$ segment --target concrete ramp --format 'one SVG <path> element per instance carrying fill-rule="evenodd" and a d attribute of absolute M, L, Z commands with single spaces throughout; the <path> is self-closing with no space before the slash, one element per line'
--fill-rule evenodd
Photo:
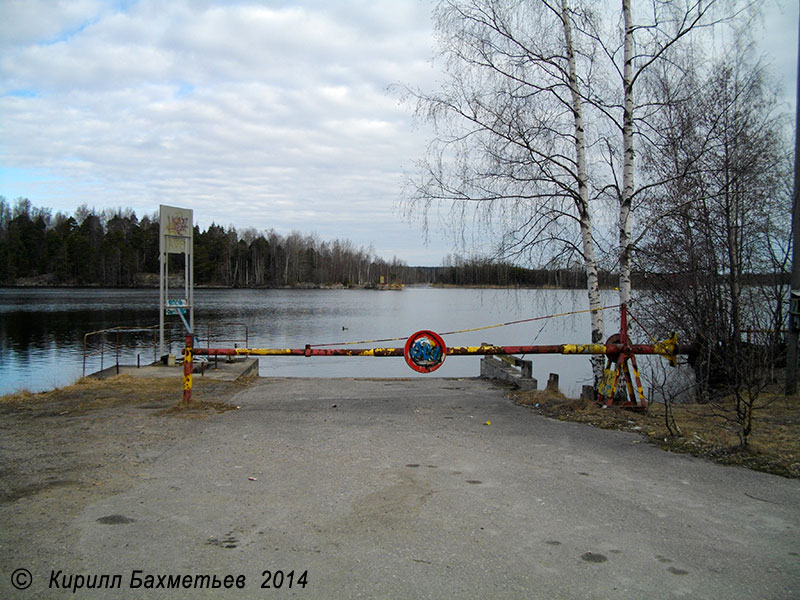
<path fill-rule="evenodd" d="M 260 379 L 233 399 L 240 409 L 199 422 L 191 436 L 177 441 L 131 489 L 91 504 L 76 518 L 73 551 L 83 572 L 166 574 L 205 573 L 246 576 L 246 589 L 208 591 L 196 597 L 261 597 L 266 571 L 282 571 L 282 593 L 300 598 L 599 598 L 797 598 L 800 592 L 800 482 L 663 452 L 632 435 L 546 419 L 505 399 L 503 391 L 480 379 Z M 115 597 L 180 598 L 187 592 L 125 588 Z M 294 572 L 294 586 L 288 591 L 288 572 Z M 306 586 L 296 582 L 306 572 Z"/>

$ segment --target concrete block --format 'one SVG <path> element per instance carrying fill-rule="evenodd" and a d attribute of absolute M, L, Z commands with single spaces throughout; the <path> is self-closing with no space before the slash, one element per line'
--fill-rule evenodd
<path fill-rule="evenodd" d="M 555 373 L 550 373 L 548 379 L 546 389 L 552 391 L 559 391 L 559 375 Z"/>
<path fill-rule="evenodd" d="M 505 383 L 509 383 L 522 390 L 528 391 L 538 389 L 538 383 L 536 379 L 531 377 L 524 377 L 522 371 L 493 356 L 487 356 L 481 359 L 480 376 L 490 379 L 495 379 Z"/>
<path fill-rule="evenodd" d="M 592 385 L 583 385 L 581 393 L 581 400 L 584 402 L 595 402 L 596 398 L 595 390 Z"/>

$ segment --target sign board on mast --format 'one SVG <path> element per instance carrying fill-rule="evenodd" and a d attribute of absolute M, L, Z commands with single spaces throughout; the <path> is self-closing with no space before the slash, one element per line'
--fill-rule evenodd
<path fill-rule="evenodd" d="M 190 315 L 188 324 L 191 334 L 194 326 L 193 277 L 193 210 L 184 208 L 161 205 L 159 211 L 160 233 L 160 303 L 159 312 L 160 354 L 164 355 L 164 315 Z M 180 299 L 170 299 L 169 294 L 169 254 L 184 254 L 184 292 Z"/>

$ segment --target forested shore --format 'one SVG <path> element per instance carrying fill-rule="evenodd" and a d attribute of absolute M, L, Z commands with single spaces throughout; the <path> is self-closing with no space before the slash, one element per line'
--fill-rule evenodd
<path fill-rule="evenodd" d="M 585 288 L 586 276 L 581 269 L 531 269 L 486 259 L 448 256 L 442 266 L 430 267 L 410 266 L 397 257 L 388 260 L 376 255 L 372 249 L 357 248 L 348 240 L 321 241 L 317 236 L 295 232 L 285 236 L 273 231 L 242 230 L 213 224 L 204 230 L 194 229 L 194 268 L 196 285 L 228 287 L 285 287 L 366 286 L 393 283 L 431 285 Z M 20 198 L 11 203 L 0 196 L 0 285 L 136 287 L 158 286 L 159 268 L 159 225 L 157 215 L 146 215 L 140 218 L 130 209 L 97 211 L 82 205 L 71 215 L 36 207 L 27 199 Z M 182 255 L 171 255 L 170 274 L 182 274 L 184 261 Z M 614 287 L 617 279 L 613 273 L 600 273 L 605 287 Z"/>
<path fill-rule="evenodd" d="M 586 273 L 580 268 L 527 268 L 483 258 L 448 255 L 441 266 L 410 266 L 397 257 L 387 260 L 376 255 L 372 249 L 357 248 L 349 240 L 324 241 L 315 236 L 293 232 L 285 236 L 272 230 L 261 232 L 213 224 L 204 230 L 194 229 L 194 258 L 195 284 L 200 286 L 269 288 L 280 287 L 372 286 L 381 284 L 526 287 L 586 289 Z M 26 198 L 17 199 L 12 205 L 0 195 L 0 286 L 62 286 L 157 287 L 159 270 L 159 225 L 157 215 L 146 215 L 139 219 L 129 208 L 99 212 L 82 205 L 71 215 L 35 207 Z M 634 273 L 634 285 L 638 288 L 669 285 L 670 275 Z M 749 274 L 744 283 L 774 286 L 776 277 L 785 278 L 785 274 Z M 600 287 L 613 288 L 619 284 L 617 273 L 600 270 Z M 183 255 L 171 255 L 170 273 L 182 277 Z"/>

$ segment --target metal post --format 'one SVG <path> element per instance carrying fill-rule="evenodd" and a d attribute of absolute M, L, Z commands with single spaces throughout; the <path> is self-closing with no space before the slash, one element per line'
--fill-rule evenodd
<path fill-rule="evenodd" d="M 190 254 L 188 240 L 184 238 L 184 293 L 183 297 L 189 305 L 188 323 L 190 331 L 194 332 L 193 312 L 191 308 L 191 303 L 189 291 L 190 289 L 190 270 L 189 266 Z"/>
<path fill-rule="evenodd" d="M 218 370 L 218 357 L 216 354 L 214 357 L 214 370 Z M 208 334 L 209 338 L 208 346 L 210 349 L 210 324 L 209 326 Z"/>
<path fill-rule="evenodd" d="M 185 336 L 184 365 L 184 390 L 183 399 L 184 403 L 188 403 L 191 401 L 192 393 L 192 384 L 193 362 L 192 356 L 193 342 L 193 335 L 189 334 Z"/>
<path fill-rule="evenodd" d="M 195 305 L 194 296 L 194 263 L 193 240 L 193 227 L 191 230 L 192 237 L 187 240 L 189 260 L 189 264 L 187 278 L 189 280 L 187 301 L 188 300 L 190 312 L 190 318 L 189 320 L 192 331 L 194 331 L 195 323 L 195 313 L 194 309 Z"/>
<path fill-rule="evenodd" d="M 164 254 L 164 286 L 165 308 L 169 301 L 169 253 L 168 248 Z M 170 336 L 167 353 L 171 354 L 172 341 Z"/>
<path fill-rule="evenodd" d="M 165 310 L 165 266 L 164 261 L 165 251 L 162 239 L 159 254 L 159 266 L 160 270 L 159 285 L 159 355 L 153 358 L 155 363 L 159 356 L 164 356 L 164 332 Z"/>

